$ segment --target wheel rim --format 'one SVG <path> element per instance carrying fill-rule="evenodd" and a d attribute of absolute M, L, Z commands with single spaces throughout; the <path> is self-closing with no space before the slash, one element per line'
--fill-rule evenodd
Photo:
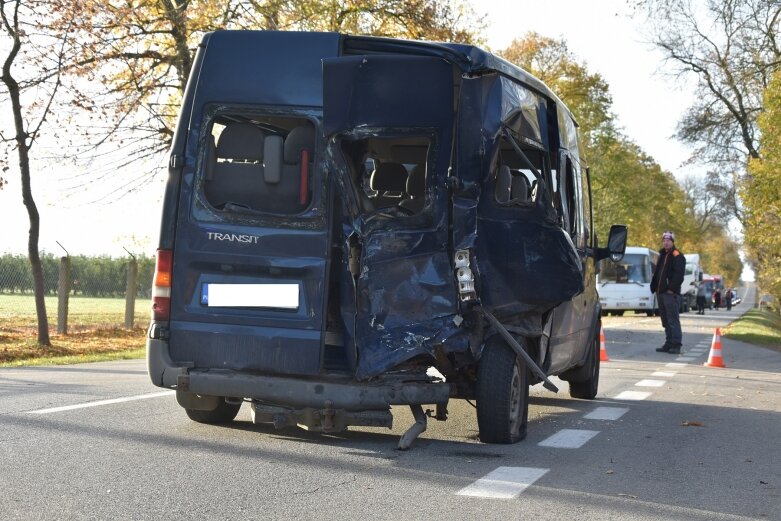
<path fill-rule="evenodd" d="M 513 366 L 513 372 L 511 382 L 510 411 L 510 432 L 514 434 L 520 431 L 521 415 L 522 400 L 521 385 L 522 387 L 521 377 L 517 362 Z"/>

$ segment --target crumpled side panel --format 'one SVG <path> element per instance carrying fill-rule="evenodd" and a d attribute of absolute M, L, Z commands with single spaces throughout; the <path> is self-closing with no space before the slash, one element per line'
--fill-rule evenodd
<path fill-rule="evenodd" d="M 477 258 L 480 276 L 479 294 L 485 307 L 494 311 L 498 317 L 534 312 L 542 313 L 581 292 L 584 288 L 580 259 L 568 235 L 560 228 L 535 219 L 502 221 L 478 219 Z"/>
<path fill-rule="evenodd" d="M 457 311 L 456 304 L 457 300 L 450 261 L 446 252 L 432 254 L 428 253 L 412 256 L 402 255 L 376 262 L 363 262 L 364 269 L 358 280 L 356 338 L 359 343 L 360 355 L 356 376 L 361 379 L 383 372 L 408 359 L 420 354 L 432 353 L 433 339 L 447 338 L 456 329 L 452 320 Z M 368 249 L 368 258 L 377 249 Z M 380 247 L 382 243 L 373 241 L 375 248 Z M 385 237 L 385 244 L 391 241 L 391 237 Z"/>

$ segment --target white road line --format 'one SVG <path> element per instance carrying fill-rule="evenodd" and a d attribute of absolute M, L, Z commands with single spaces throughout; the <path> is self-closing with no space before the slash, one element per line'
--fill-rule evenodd
<path fill-rule="evenodd" d="M 694 358 L 696 357 L 691 357 L 683 356 L 675 359 L 678 362 L 690 362 L 696 359 Z"/>
<path fill-rule="evenodd" d="M 635 384 L 635 386 L 644 387 L 661 387 L 665 385 L 666 381 L 661 380 L 649 379 L 643 379 Z"/>
<path fill-rule="evenodd" d="M 154 398 L 170 395 L 176 391 L 164 391 L 155 393 L 111 399 L 66 406 L 30 411 L 27 413 L 34 414 L 46 414 L 66 411 L 91 407 L 107 405 L 120 403 L 138 400 Z"/>
<path fill-rule="evenodd" d="M 615 397 L 616 400 L 643 400 L 650 396 L 652 393 L 647 392 L 633 391 L 624 391 Z"/>
<path fill-rule="evenodd" d="M 572 449 L 581 447 L 588 441 L 599 433 L 599 431 L 568 429 L 563 429 L 538 444 L 540 446 L 558 448 L 565 448 Z"/>
<path fill-rule="evenodd" d="M 653 373 L 652 372 L 651 376 L 670 378 L 674 377 L 677 373 L 673 372 L 661 371 L 657 371 Z"/>
<path fill-rule="evenodd" d="M 676 362 L 671 362 L 673 363 L 669 363 L 665 364 L 665 367 L 675 368 L 679 368 L 684 367 L 688 364 Z"/>
<path fill-rule="evenodd" d="M 498 499 L 512 499 L 516 497 L 546 473 L 550 469 L 525 467 L 498 467 L 498 468 L 459 491 L 457 495 Z"/>
<path fill-rule="evenodd" d="M 597 407 L 591 412 L 585 415 L 583 419 L 602 420 L 617 420 L 630 410 L 628 408 L 610 407 Z"/>

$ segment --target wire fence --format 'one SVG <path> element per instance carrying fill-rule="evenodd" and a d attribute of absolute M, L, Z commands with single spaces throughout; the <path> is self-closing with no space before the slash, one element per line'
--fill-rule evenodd
<path fill-rule="evenodd" d="M 151 285 L 154 271 L 154 258 L 144 256 L 123 258 L 75 256 L 59 257 L 45 253 L 41 258 L 47 314 L 50 328 L 60 333 L 66 333 L 85 329 L 123 327 L 131 329 L 144 323 L 149 319 Z M 28 258 L 22 255 L 0 255 L 0 331 L 33 328 L 37 327 L 33 277 Z"/>

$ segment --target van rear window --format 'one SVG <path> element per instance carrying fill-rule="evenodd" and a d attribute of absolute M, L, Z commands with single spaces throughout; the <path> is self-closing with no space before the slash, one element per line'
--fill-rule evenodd
<path fill-rule="evenodd" d="M 286 117 L 256 117 L 250 118 L 223 114 L 215 118 L 210 127 L 203 164 L 203 193 L 207 202 L 215 209 L 228 212 L 286 214 L 298 214 L 309 206 L 311 198 L 311 189 L 315 147 L 315 133 L 313 124 L 304 118 Z"/>

